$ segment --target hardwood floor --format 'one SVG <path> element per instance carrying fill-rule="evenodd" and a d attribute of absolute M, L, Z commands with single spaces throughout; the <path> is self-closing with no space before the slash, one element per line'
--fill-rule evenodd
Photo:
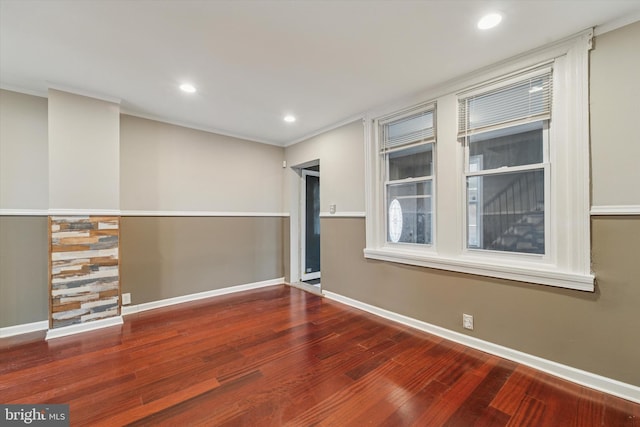
<path fill-rule="evenodd" d="M 275 286 L 126 316 L 124 326 L 46 341 L 40 333 L 0 340 L 0 403 L 70 403 L 71 425 L 112 426 L 124 425 L 291 426 L 325 425 L 330 426 L 640 426 L 640 405 L 570 383 L 515 363 L 432 336 L 294 288 Z"/>

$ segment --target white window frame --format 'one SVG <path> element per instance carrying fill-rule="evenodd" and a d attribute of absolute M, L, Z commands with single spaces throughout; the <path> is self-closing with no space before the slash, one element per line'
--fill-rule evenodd
<path fill-rule="evenodd" d="M 593 30 L 587 30 L 573 37 L 485 69 L 437 88 L 406 101 L 405 105 L 411 105 L 427 99 L 437 104 L 438 147 L 434 161 L 434 224 L 432 245 L 427 248 L 386 245 L 385 190 L 377 127 L 380 120 L 403 109 L 400 104 L 368 113 L 365 122 L 366 210 L 367 216 L 365 257 L 373 259 L 586 291 L 594 291 L 594 276 L 591 271 L 590 248 L 590 223 L 588 65 L 588 57 L 592 44 Z M 457 94 L 494 81 L 517 75 L 528 69 L 533 69 L 543 64 L 553 64 L 553 99 L 548 158 L 550 165 L 545 171 L 545 189 L 549 205 L 545 207 L 545 240 L 545 256 L 480 250 L 467 250 L 465 149 L 457 139 Z"/>

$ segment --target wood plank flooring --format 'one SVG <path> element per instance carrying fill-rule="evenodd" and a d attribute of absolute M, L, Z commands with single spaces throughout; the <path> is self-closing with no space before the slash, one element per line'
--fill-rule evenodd
<path fill-rule="evenodd" d="M 0 340 L 0 403 L 69 403 L 71 425 L 112 426 L 191 426 L 365 426 L 640 426 L 640 405 L 588 389 L 539 372 L 530 368 L 432 336 L 288 286 L 276 286 L 125 316 L 125 325 L 45 342 L 39 333 Z"/>

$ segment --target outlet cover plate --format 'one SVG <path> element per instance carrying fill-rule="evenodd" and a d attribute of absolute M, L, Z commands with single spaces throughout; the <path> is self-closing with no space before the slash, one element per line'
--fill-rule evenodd
<path fill-rule="evenodd" d="M 129 293 L 125 293 L 123 294 L 122 295 L 122 304 L 124 305 L 131 304 L 131 294 Z"/>
<path fill-rule="evenodd" d="M 467 329 L 472 330 L 474 329 L 473 320 L 473 316 L 468 314 L 463 314 L 463 328 Z"/>

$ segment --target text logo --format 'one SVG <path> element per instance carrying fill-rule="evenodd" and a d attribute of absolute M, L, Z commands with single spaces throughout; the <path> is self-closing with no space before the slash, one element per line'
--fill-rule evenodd
<path fill-rule="evenodd" d="M 26 426 L 67 427 L 70 425 L 69 420 L 69 404 L 44 404 L 32 405 L 19 404 L 15 405 L 0 405 L 0 426 Z"/>

